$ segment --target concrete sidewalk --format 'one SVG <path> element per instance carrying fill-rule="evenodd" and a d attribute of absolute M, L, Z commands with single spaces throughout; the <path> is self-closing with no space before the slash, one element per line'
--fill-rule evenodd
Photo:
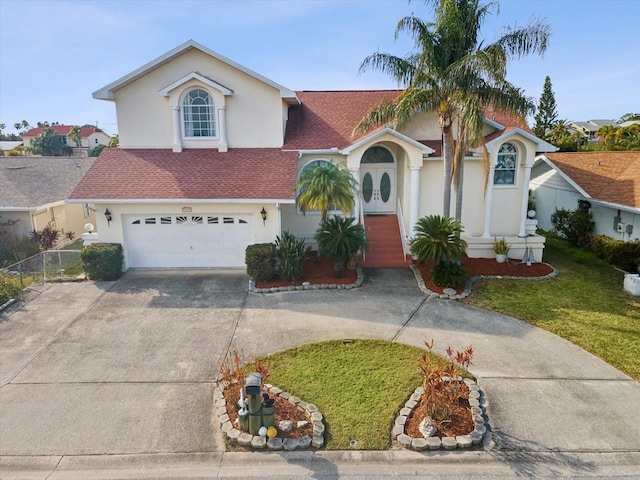
<path fill-rule="evenodd" d="M 118 283 L 50 284 L 26 304 L 16 304 L 0 314 L 0 478 L 310 478 L 485 477 L 640 477 L 640 385 L 592 355 L 551 334 L 520 321 L 455 302 L 424 298 L 408 270 L 369 270 L 363 288 L 347 291 L 308 291 L 271 294 L 247 294 L 247 276 L 231 271 L 128 272 Z M 259 356 L 311 341 L 354 337 L 387 339 L 422 347 L 423 340 L 435 338 L 437 350 L 473 344 L 476 354 L 472 369 L 486 395 L 490 431 L 482 451 L 430 452 L 420 453 L 394 449 L 383 452 L 336 451 L 261 453 L 226 452 L 212 406 L 211 391 L 218 365 L 231 346 Z"/>

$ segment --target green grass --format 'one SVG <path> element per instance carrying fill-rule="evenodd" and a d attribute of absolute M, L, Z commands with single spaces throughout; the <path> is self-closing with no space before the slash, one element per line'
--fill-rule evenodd
<path fill-rule="evenodd" d="M 486 280 L 477 282 L 467 302 L 521 319 L 566 339 L 599 357 L 636 380 L 640 379 L 640 300 L 623 290 L 624 274 L 588 252 L 568 246 L 565 241 L 549 237 L 546 244 L 544 261 L 552 265 L 561 272 L 555 279 L 542 281 Z"/>
<path fill-rule="evenodd" d="M 326 429 L 325 434 L 326 448 L 330 450 L 382 450 L 390 447 L 390 431 L 398 411 L 417 386 L 421 384 L 419 367 L 421 358 L 426 350 L 383 341 L 365 340 L 340 340 L 305 345 L 273 355 L 263 359 L 270 371 L 269 382 L 317 406 L 324 416 Z"/>

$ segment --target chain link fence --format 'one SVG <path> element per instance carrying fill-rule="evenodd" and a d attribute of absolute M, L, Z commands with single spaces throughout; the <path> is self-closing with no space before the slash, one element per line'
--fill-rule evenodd
<path fill-rule="evenodd" d="M 81 250 L 49 250 L 37 254 L 14 264 L 4 267 L 0 270 L 4 275 L 19 278 L 22 288 L 31 285 L 40 285 L 55 281 L 69 281 L 84 277 L 83 267 L 80 255 Z"/>

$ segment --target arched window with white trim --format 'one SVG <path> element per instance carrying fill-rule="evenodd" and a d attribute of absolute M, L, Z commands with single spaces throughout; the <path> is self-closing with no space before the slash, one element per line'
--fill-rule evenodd
<path fill-rule="evenodd" d="M 202 89 L 195 89 L 188 92 L 185 96 L 182 103 L 184 136 L 187 138 L 192 137 L 215 137 L 216 133 L 215 110 L 213 100 L 210 94 Z"/>
<path fill-rule="evenodd" d="M 518 152 L 515 146 L 509 143 L 504 143 L 500 148 L 498 152 L 494 176 L 494 185 L 515 185 L 516 181 L 516 175 L 518 163 Z"/>

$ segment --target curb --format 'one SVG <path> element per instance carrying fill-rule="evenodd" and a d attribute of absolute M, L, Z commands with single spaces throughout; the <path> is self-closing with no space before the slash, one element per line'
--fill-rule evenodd
<path fill-rule="evenodd" d="M 550 279 L 556 277 L 560 272 L 551 265 L 543 262 L 540 262 L 552 268 L 552 272 L 546 275 L 538 277 L 507 276 L 491 275 L 481 275 L 472 277 L 466 281 L 465 289 L 461 294 L 453 293 L 455 294 L 437 293 L 427 288 L 420 272 L 418 268 L 413 263 L 409 267 L 413 273 L 419 288 L 423 293 L 431 297 L 445 299 L 456 300 L 463 299 L 471 294 L 473 285 L 476 281 L 486 279 L 508 279 L 519 280 L 538 281 Z"/>
<path fill-rule="evenodd" d="M 286 400 L 304 411 L 311 420 L 313 427 L 313 438 L 306 435 L 297 439 L 291 438 L 280 438 L 276 437 L 267 439 L 258 435 L 254 436 L 236 428 L 229 419 L 226 401 L 220 384 L 215 386 L 213 396 L 216 413 L 220 422 L 222 431 L 226 438 L 231 444 L 241 446 L 253 450 L 266 450 L 277 451 L 306 450 L 310 448 L 318 449 L 324 446 L 325 438 L 324 439 L 325 426 L 323 422 L 323 416 L 315 405 L 306 402 L 275 386 L 268 384 L 263 385 L 269 392 Z"/>
<path fill-rule="evenodd" d="M 486 402 L 483 392 L 479 388 L 475 381 L 465 378 L 464 381 L 469 389 L 469 400 L 474 422 L 474 430 L 468 434 L 454 437 L 445 437 L 441 439 L 437 437 L 421 438 L 410 437 L 405 431 L 405 425 L 408 417 L 417 405 L 424 391 L 422 386 L 417 387 L 407 401 L 395 420 L 392 432 L 392 437 L 400 446 L 414 451 L 435 450 L 447 450 L 466 449 L 481 444 L 488 429 L 486 421 L 486 414 L 484 406 Z"/>
<path fill-rule="evenodd" d="M 348 290 L 362 286 L 364 279 L 363 269 L 358 266 L 356 270 L 357 274 L 357 279 L 355 283 L 351 284 L 321 284 L 305 285 L 287 286 L 268 288 L 257 288 L 254 280 L 250 278 L 248 290 L 253 293 L 272 293 L 296 291 L 311 290 Z"/>

